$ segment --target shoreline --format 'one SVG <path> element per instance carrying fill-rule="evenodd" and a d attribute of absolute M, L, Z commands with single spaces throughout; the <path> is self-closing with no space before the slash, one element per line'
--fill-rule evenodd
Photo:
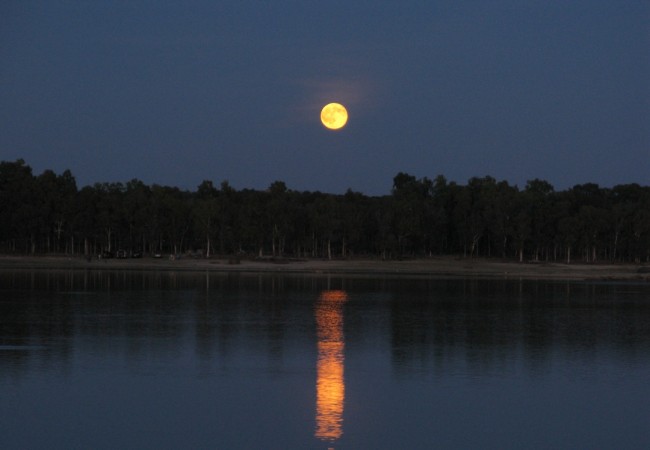
<path fill-rule="evenodd" d="M 479 258 L 473 259 L 462 259 L 451 257 L 435 257 L 424 259 L 386 261 L 369 259 L 330 260 L 310 259 L 273 259 L 236 261 L 225 259 L 184 258 L 176 260 L 146 257 L 138 259 L 94 259 L 88 261 L 82 257 L 50 256 L 0 256 L 0 270 L 115 270 L 138 271 L 175 271 L 251 273 L 350 275 L 358 276 L 367 275 L 395 276 L 400 277 L 534 279 L 560 280 L 627 281 L 650 282 L 650 264 L 571 264 L 546 262 L 532 263 L 522 263 Z"/>

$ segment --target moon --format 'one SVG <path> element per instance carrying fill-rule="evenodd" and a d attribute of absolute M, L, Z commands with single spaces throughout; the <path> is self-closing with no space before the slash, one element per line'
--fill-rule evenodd
<path fill-rule="evenodd" d="M 321 121 L 324 126 L 329 129 L 334 130 L 340 129 L 345 126 L 348 120 L 348 113 L 345 107 L 338 103 L 330 103 L 325 105 L 321 111 L 321 116 L 320 114 Z"/>

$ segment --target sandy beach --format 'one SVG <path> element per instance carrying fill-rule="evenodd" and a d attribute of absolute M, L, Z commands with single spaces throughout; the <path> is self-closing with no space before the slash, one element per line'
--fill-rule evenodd
<path fill-rule="evenodd" d="M 184 258 L 172 260 L 168 258 L 113 259 L 95 259 L 88 261 L 82 257 L 48 256 L 0 256 L 0 269 L 59 269 L 90 270 L 158 270 L 192 271 L 248 272 L 294 273 L 334 274 L 341 275 L 376 275 L 408 277 L 433 277 L 440 278 L 465 277 L 530 279 L 599 280 L 610 280 L 650 282 L 650 265 L 634 264 L 603 264 L 521 263 L 482 259 L 463 259 L 448 257 L 394 261 L 387 261 L 367 259 L 332 260 L 304 259 L 276 259 L 234 260 L 222 259 Z"/>

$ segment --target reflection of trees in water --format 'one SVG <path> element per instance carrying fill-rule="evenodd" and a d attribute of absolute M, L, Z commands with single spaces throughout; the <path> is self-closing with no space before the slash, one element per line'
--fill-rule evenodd
<path fill-rule="evenodd" d="M 209 288 L 204 291 L 196 303 L 195 317 L 196 347 L 198 356 L 206 367 L 214 363 L 225 364 L 245 347 L 245 351 L 257 355 L 267 356 L 268 370 L 280 370 L 288 348 L 298 345 L 307 345 L 305 341 L 308 337 L 310 346 L 313 329 L 313 304 L 312 295 L 304 293 L 313 290 L 309 282 L 305 285 L 304 280 L 264 275 L 256 275 L 246 276 L 232 275 L 226 277 L 218 276 L 208 278 Z"/>
<path fill-rule="evenodd" d="M 196 303 L 196 336 L 197 354 L 207 364 L 213 361 L 215 354 L 224 362 L 245 344 L 247 352 L 268 356 L 269 369 L 279 368 L 285 362 L 286 356 L 298 347 L 311 350 L 313 343 L 314 297 L 330 287 L 331 281 L 328 277 L 303 275 L 291 276 L 267 274 L 242 275 L 234 274 L 225 276 L 216 274 L 203 283 L 210 286 Z M 343 284 L 342 280 L 337 280 L 337 285 Z"/>
<path fill-rule="evenodd" d="M 74 308 L 69 302 L 62 299 L 52 299 L 37 292 L 21 292 L 16 294 L 5 291 L 4 296 L 0 303 L 0 373 L 5 371 L 13 377 L 29 371 L 32 366 L 38 365 L 42 367 L 65 367 L 70 361 L 74 350 L 72 342 L 75 332 L 75 325 L 76 321 Z"/>
<path fill-rule="evenodd" d="M 194 352 L 203 363 L 211 364 L 243 349 L 267 357 L 270 369 L 281 366 L 297 346 L 307 350 L 313 345 L 315 296 L 330 289 L 328 277 L 154 272 L 48 270 L 24 271 L 0 271 L 0 349 L 0 371 L 23 373 L 35 364 L 47 367 L 62 367 L 69 362 L 77 344 L 97 355 L 123 355 L 130 360 Z M 476 371 L 499 370 L 517 358 L 532 366 L 545 365 L 554 355 L 571 354 L 578 358 L 608 354 L 633 361 L 648 357 L 650 350 L 650 306 L 647 285 L 564 282 L 485 280 L 398 280 L 368 279 L 337 279 L 335 283 L 364 301 L 348 302 L 346 307 L 347 343 L 361 346 L 373 339 L 390 347 L 396 371 L 408 371 L 421 366 L 442 370 L 453 369 L 461 362 Z"/>
<path fill-rule="evenodd" d="M 530 368 L 546 365 L 551 357 L 558 354 L 578 358 L 591 358 L 600 354 L 608 354 L 618 358 L 633 357 L 638 352 L 647 354 L 650 348 L 650 305 L 634 296 L 635 289 L 619 285 L 548 282 L 537 281 L 519 282 L 484 280 L 474 280 L 447 284 L 446 288 L 432 293 L 430 298 L 411 295 L 407 292 L 396 293 L 391 305 L 391 337 L 393 361 L 396 370 L 402 372 L 421 368 L 430 364 L 437 370 L 454 369 L 462 362 L 471 372 L 500 371 L 522 358 Z"/>
<path fill-rule="evenodd" d="M 74 345 L 83 343 L 83 351 L 96 355 L 124 354 L 128 359 L 142 360 L 143 356 L 156 357 L 181 351 L 180 339 L 191 326 L 191 322 L 183 319 L 192 308 L 192 302 L 186 300 L 193 293 L 178 287 L 190 281 L 172 274 L 108 271 L 41 270 L 26 271 L 0 271 L 0 286 L 7 294 L 0 303 L 0 368 L 18 371 L 28 371 L 31 366 L 58 368 L 67 365 L 75 351 Z"/>

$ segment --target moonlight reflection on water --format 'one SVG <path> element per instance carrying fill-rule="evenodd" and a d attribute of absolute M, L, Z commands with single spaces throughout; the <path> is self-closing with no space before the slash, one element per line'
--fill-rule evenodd
<path fill-rule="evenodd" d="M 647 419 L 650 415 L 650 286 L 646 283 L 612 283 L 466 279 L 421 279 L 315 275 L 240 274 L 106 271 L 0 271 L 0 424 L 0 449 L 47 448 L 371 448 L 375 449 L 484 448 L 650 448 Z"/>
<path fill-rule="evenodd" d="M 315 312 L 317 327 L 318 345 L 317 384 L 316 427 L 315 436 L 321 440 L 332 441 L 340 438 L 343 433 L 342 425 L 345 394 L 344 367 L 343 305 L 347 298 L 346 292 L 338 290 L 322 291 L 317 302 Z"/>

